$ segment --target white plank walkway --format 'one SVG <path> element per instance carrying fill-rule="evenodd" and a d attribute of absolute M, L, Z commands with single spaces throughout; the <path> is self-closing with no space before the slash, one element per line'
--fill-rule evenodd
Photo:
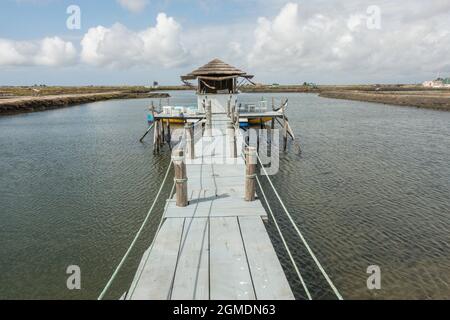
<path fill-rule="evenodd" d="M 236 159 L 228 158 L 223 144 L 227 119 L 225 115 L 213 114 L 213 137 L 203 137 L 195 144 L 197 158 L 191 163 L 187 162 L 189 207 L 179 209 L 173 199 L 168 200 L 167 208 L 162 227 L 155 241 L 153 248 L 145 253 L 140 264 L 127 297 L 134 300 L 156 300 L 163 299 L 186 300 L 239 300 L 270 299 L 290 300 L 294 297 L 266 230 L 263 221 L 268 216 L 260 201 L 244 202 L 245 165 L 241 155 Z M 237 135 L 238 151 L 241 154 L 242 136 Z"/>

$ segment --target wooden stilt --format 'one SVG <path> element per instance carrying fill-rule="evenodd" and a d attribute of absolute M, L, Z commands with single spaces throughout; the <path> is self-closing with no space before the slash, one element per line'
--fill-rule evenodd
<path fill-rule="evenodd" d="M 151 103 L 151 113 L 153 118 L 153 122 L 155 122 L 155 108 L 153 100 Z"/>
<path fill-rule="evenodd" d="M 171 131 L 170 120 L 167 120 L 167 132 L 168 130 L 167 136 L 167 140 L 169 147 L 170 150 L 172 150 L 171 139 L 172 138 L 171 135 Z"/>
<path fill-rule="evenodd" d="M 256 195 L 256 171 L 257 157 L 257 153 L 256 148 L 252 147 L 246 147 L 246 171 L 245 194 L 245 201 L 255 201 Z"/>
<path fill-rule="evenodd" d="M 283 127 L 283 150 L 286 151 L 287 147 L 288 133 L 287 135 L 288 130 L 286 117 L 285 116 L 285 112 L 283 108 L 283 122 L 284 120 Z"/>
<path fill-rule="evenodd" d="M 166 139 L 165 132 L 165 121 L 163 120 L 161 120 L 161 126 L 162 130 L 161 141 L 162 145 L 164 145 Z"/>
<path fill-rule="evenodd" d="M 173 153 L 172 158 L 174 166 L 175 175 L 176 193 L 176 203 L 177 207 L 185 207 L 188 205 L 187 192 L 187 184 L 186 167 L 184 155 L 184 151 L 180 149 L 176 149 Z"/>
<path fill-rule="evenodd" d="M 153 150 L 154 152 L 158 151 L 158 123 L 156 120 L 154 123 L 154 129 L 153 146 Z"/>
<path fill-rule="evenodd" d="M 163 138 L 163 121 L 161 120 L 159 120 L 159 142 L 160 150 L 161 150 L 164 143 Z"/>

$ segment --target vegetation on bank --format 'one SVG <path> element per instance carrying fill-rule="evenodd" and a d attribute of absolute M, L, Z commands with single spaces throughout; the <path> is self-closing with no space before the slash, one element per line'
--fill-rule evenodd
<path fill-rule="evenodd" d="M 9 115 L 49 110 L 61 108 L 86 103 L 116 99 L 128 99 L 151 98 L 166 98 L 171 96 L 166 93 L 149 92 L 149 90 L 139 90 L 135 89 L 131 90 L 100 92 L 92 92 L 74 89 L 74 91 L 67 90 L 65 91 L 57 91 L 60 89 L 52 88 L 53 90 L 51 95 L 47 90 L 47 94 L 42 96 L 33 96 L 16 94 L 10 97 L 3 97 L 0 101 L 0 115 Z M 18 94 L 20 91 L 16 91 Z"/>
<path fill-rule="evenodd" d="M 324 91 L 320 93 L 320 96 L 326 98 L 340 99 L 387 104 L 394 105 L 405 106 L 450 111 L 450 90 L 447 90 L 447 92 L 427 90 L 423 91 L 384 91 L 380 92 L 368 91 L 359 91 L 341 90 L 339 91 Z"/>
<path fill-rule="evenodd" d="M 113 99 L 158 98 L 165 98 L 170 96 L 160 92 L 175 90 L 196 90 L 191 87 L 181 85 L 179 86 L 161 86 L 157 87 L 131 86 L 92 86 L 76 87 L 56 86 L 50 87 L 44 86 L 22 87 L 0 87 L 0 115 L 5 115 L 54 109 L 78 104 Z M 410 106 L 450 111 L 450 89 L 440 88 L 430 88 L 418 85 L 319 85 L 305 83 L 301 85 L 260 85 L 247 85 L 240 88 L 241 92 L 252 93 L 282 93 L 286 92 L 311 93 L 316 93 L 325 98 L 345 99 L 405 106 Z"/>

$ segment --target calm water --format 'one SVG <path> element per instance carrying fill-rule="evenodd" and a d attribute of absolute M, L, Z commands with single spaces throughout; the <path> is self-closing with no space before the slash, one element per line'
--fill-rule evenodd
<path fill-rule="evenodd" d="M 450 113 L 327 99 L 305 94 L 282 94 L 290 99 L 289 118 L 302 147 L 301 155 L 291 152 L 281 155 L 281 170 L 273 179 L 293 216 L 335 284 L 346 299 L 389 298 L 450 298 Z M 0 298 L 93 299 L 97 297 L 126 250 L 152 202 L 168 163 L 168 152 L 156 157 L 152 154 L 151 137 L 143 145 L 137 141 L 146 128 L 146 107 L 151 100 L 127 100 L 102 102 L 48 112 L 0 118 Z M 332 298 L 330 290 L 297 238 L 273 199 L 273 203 L 309 288 L 314 298 Z M 141 255 L 150 242 L 160 216 L 155 215 L 111 291 L 109 298 L 117 298 L 128 288 Z M 270 223 L 269 230 L 297 297 L 304 298 L 304 292 L 296 279 L 273 227 Z M 66 290 L 66 268 L 70 265 L 80 265 L 82 272 L 82 291 Z M 382 274 L 382 290 L 371 292 L 366 287 L 366 268 L 370 265 L 380 265 Z M 171 103 L 190 104 L 195 102 L 194 93 L 174 91 Z M 241 100 L 256 101 L 262 95 L 241 95 Z M 266 191 L 270 190 L 262 177 Z"/>

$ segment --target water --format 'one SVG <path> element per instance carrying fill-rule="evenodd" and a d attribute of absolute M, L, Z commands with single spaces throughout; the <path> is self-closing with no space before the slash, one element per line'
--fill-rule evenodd
<path fill-rule="evenodd" d="M 323 99 L 309 94 L 270 94 L 279 97 L 290 97 L 289 119 L 302 147 L 301 156 L 292 151 L 281 155 L 279 173 L 272 178 L 291 213 L 324 267 L 345 299 L 450 298 L 450 113 L 348 101 Z M 147 212 L 159 187 L 168 164 L 168 153 L 153 156 L 150 136 L 143 145 L 137 141 L 146 129 L 146 108 L 151 100 L 126 100 L 101 102 L 47 112 L 0 118 L 0 299 L 96 299 L 126 250 Z M 263 177 L 263 183 L 307 284 L 314 298 L 332 298 L 331 292 L 284 216 Z M 117 298 L 128 288 L 143 252 L 148 245 L 159 220 L 159 215 L 155 214 L 110 292 L 108 298 Z M 302 298 L 305 294 L 294 273 L 271 223 L 268 228 L 297 297 Z M 82 291 L 69 291 L 66 287 L 66 268 L 70 265 L 80 265 L 82 272 Z M 382 290 L 369 291 L 366 286 L 368 265 L 379 265 L 382 273 Z M 195 104 L 195 95 L 190 92 L 172 92 L 171 104 Z M 239 98 L 244 101 L 253 102 L 261 98 L 261 94 L 245 94 Z"/>

